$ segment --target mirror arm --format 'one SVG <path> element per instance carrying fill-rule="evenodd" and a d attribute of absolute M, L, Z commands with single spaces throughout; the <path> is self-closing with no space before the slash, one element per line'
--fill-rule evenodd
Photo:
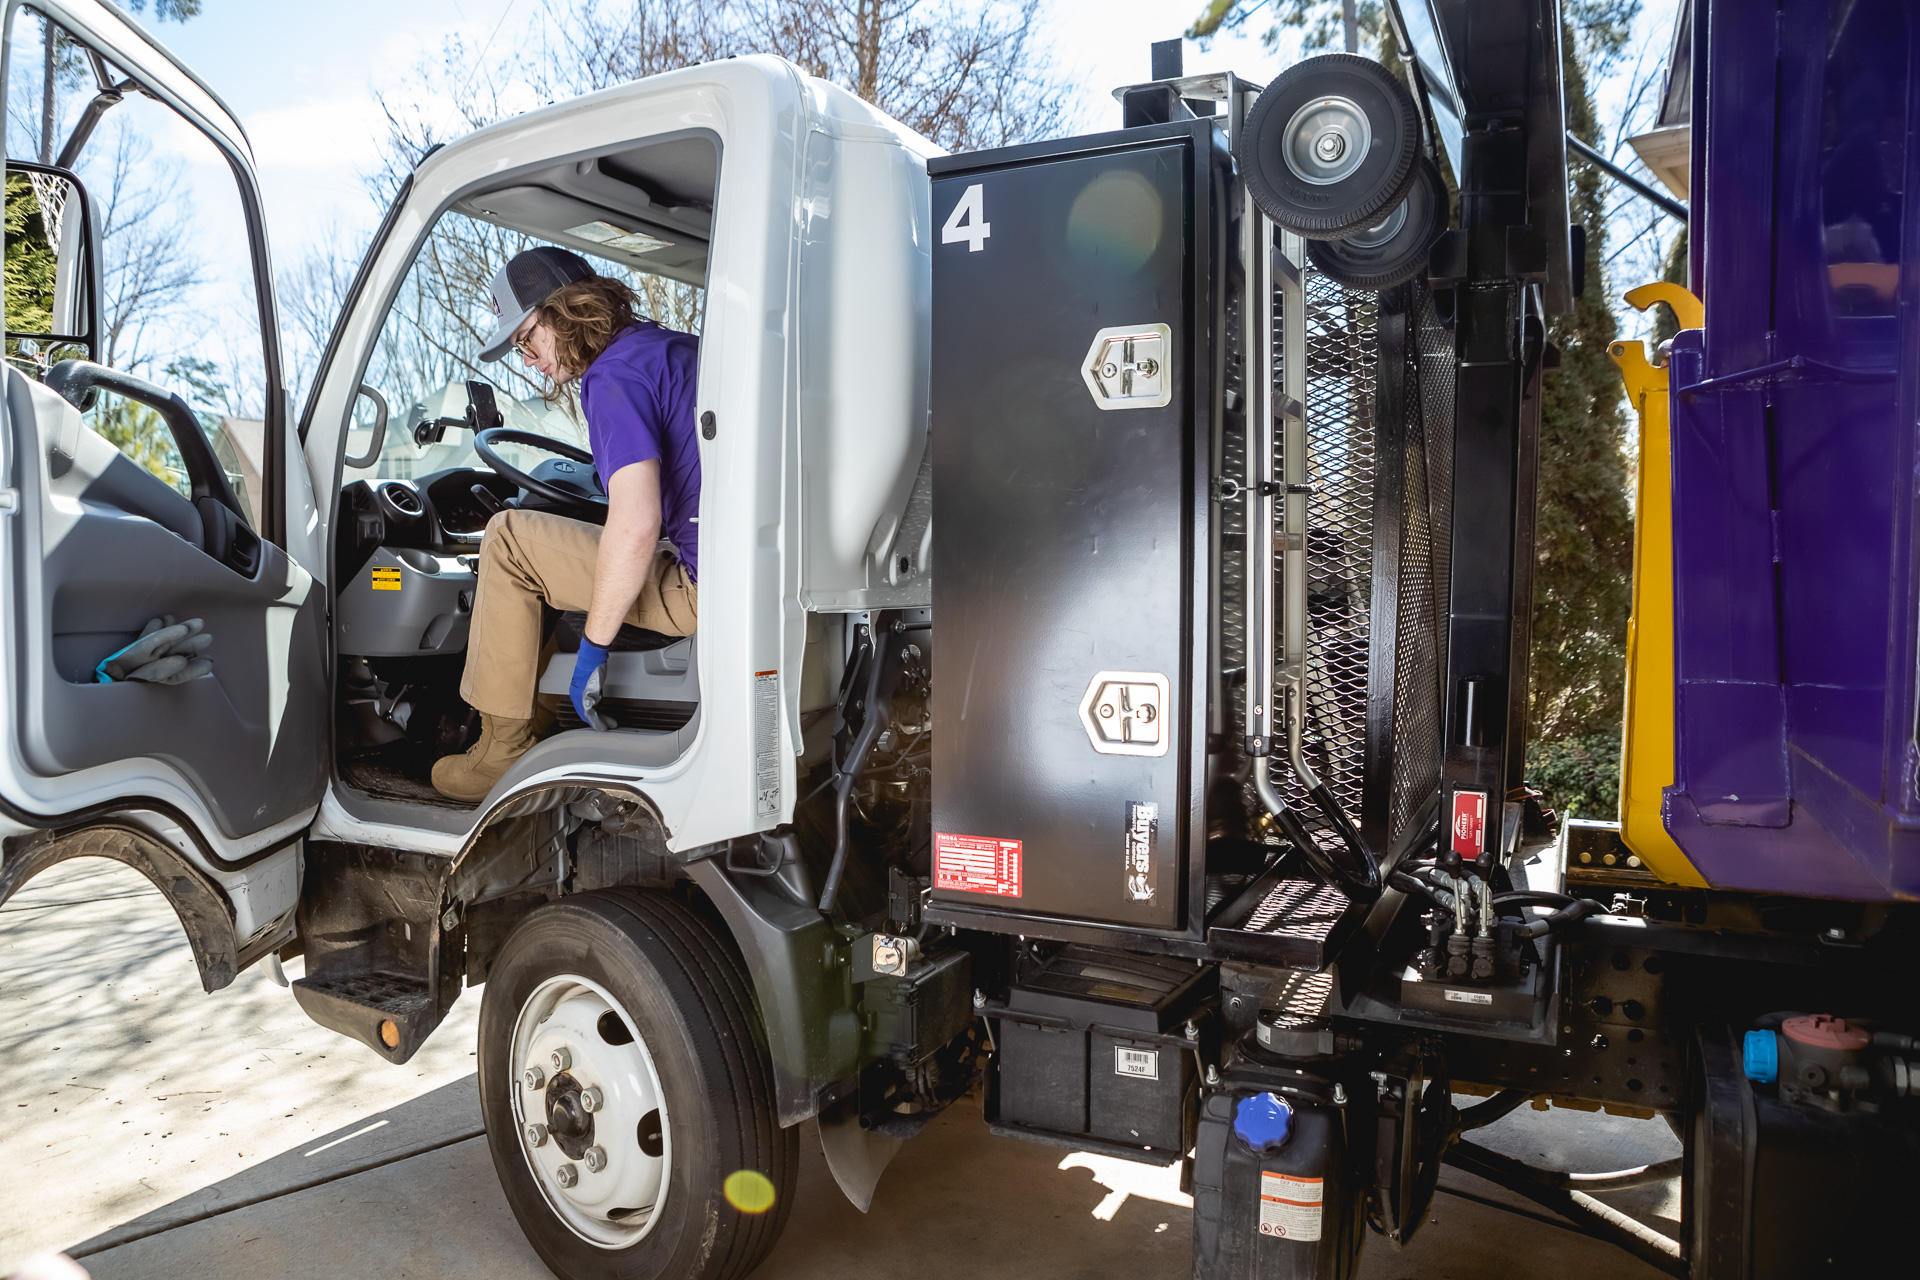
<path fill-rule="evenodd" d="M 103 85 L 98 94 L 89 101 L 61 149 L 55 166 L 62 169 L 72 169 L 91 135 L 107 111 L 124 100 L 125 93 L 138 89 L 136 82 L 127 80 L 115 85 Z"/>

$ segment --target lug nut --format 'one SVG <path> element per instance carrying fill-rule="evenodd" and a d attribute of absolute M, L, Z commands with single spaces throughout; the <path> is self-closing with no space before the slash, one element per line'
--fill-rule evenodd
<path fill-rule="evenodd" d="M 549 1060 L 554 1072 L 565 1072 L 570 1068 L 571 1062 L 570 1048 L 564 1045 L 551 1052 Z"/>
<path fill-rule="evenodd" d="M 549 1132 L 545 1125 L 537 1123 L 528 1123 L 524 1129 L 525 1140 L 532 1146 L 537 1148 L 544 1145 L 548 1141 Z"/>
<path fill-rule="evenodd" d="M 535 1091 L 544 1088 L 546 1081 L 545 1073 L 537 1066 L 529 1066 L 523 1073 L 522 1079 L 524 1087 L 528 1090 Z"/>
<path fill-rule="evenodd" d="M 590 1172 L 597 1173 L 601 1171 L 606 1167 L 607 1161 L 606 1153 L 602 1147 L 596 1145 L 588 1149 L 584 1156 L 584 1162 Z"/>
<path fill-rule="evenodd" d="M 563 1189 L 570 1189 L 577 1184 L 579 1175 L 576 1166 L 570 1163 L 561 1165 L 556 1172 L 556 1177 L 559 1184 Z"/>
<path fill-rule="evenodd" d="M 585 1089 L 581 1095 L 580 1101 L 583 1110 L 589 1113 L 597 1112 L 604 1104 L 604 1099 L 601 1089 L 596 1086 Z"/>

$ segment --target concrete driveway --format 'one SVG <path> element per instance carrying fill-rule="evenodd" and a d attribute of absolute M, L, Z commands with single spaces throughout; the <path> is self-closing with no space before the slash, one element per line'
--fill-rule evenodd
<path fill-rule="evenodd" d="M 540 1278 L 548 1273 L 521 1237 L 495 1181 L 476 1108 L 472 1049 L 479 994 L 469 992 L 414 1061 L 398 1069 L 312 1023 L 257 967 L 215 996 L 201 995 L 184 938 L 162 899 L 134 872 L 88 860 L 57 867 L 0 910 L 0 1276 L 39 1251 L 68 1251 L 95 1277 L 450 1277 Z M 960 1104 L 900 1153 L 865 1217 L 839 1196 L 809 1131 L 797 1202 L 780 1247 L 758 1275 L 808 1280 L 979 1280 L 990 1276 L 1179 1277 L 1189 1273 L 1189 1209 L 1175 1172 L 988 1136 L 975 1105 Z M 1557 1280 L 1641 1280 L 1661 1274 L 1470 1177 L 1448 1169 L 1429 1224 L 1404 1251 L 1372 1237 L 1360 1266 L 1366 1280 L 1481 1280 L 1550 1275 Z M 1677 1153 L 1663 1124 L 1526 1110 L 1482 1132 L 1482 1139 L 1514 1155 L 1576 1169 L 1618 1168 Z M 1677 1234 L 1676 1195 L 1669 1185 L 1613 1198 Z"/>

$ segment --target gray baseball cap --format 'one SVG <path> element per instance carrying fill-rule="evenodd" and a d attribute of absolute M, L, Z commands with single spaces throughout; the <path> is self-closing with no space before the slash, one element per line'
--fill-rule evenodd
<path fill-rule="evenodd" d="M 551 246 L 540 246 L 515 255 L 495 275 L 490 283 L 491 305 L 501 322 L 491 340 L 479 353 L 481 359 L 491 361 L 502 359 L 511 348 L 513 335 L 536 309 L 563 286 L 593 277 L 596 273 L 584 258 L 567 250 Z"/>

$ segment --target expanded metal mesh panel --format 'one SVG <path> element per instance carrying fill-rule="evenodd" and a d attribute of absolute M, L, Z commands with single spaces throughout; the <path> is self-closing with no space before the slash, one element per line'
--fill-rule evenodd
<path fill-rule="evenodd" d="M 1354 821 L 1361 818 L 1366 768 L 1366 720 L 1371 652 L 1376 468 L 1376 387 L 1378 294 L 1347 289 L 1311 271 L 1306 276 L 1305 386 L 1307 473 L 1307 622 L 1305 728 L 1308 762 Z M 1303 788 L 1287 769 L 1281 793 L 1302 812 L 1312 812 Z M 1283 516 L 1277 516 L 1276 546 L 1284 545 Z M 1275 450 L 1282 475 L 1287 463 L 1282 447 Z"/>
<path fill-rule="evenodd" d="M 1409 341 L 1404 356 L 1404 432 L 1400 444 L 1401 474 L 1392 711 L 1392 776 L 1388 804 L 1388 831 L 1390 843 L 1408 832 L 1440 782 L 1442 689 L 1446 634 L 1454 360 L 1452 335 L 1438 324 L 1425 288 L 1410 291 Z"/>
<path fill-rule="evenodd" d="M 1306 278 L 1305 390 L 1308 482 L 1306 699 L 1305 740 L 1310 764 L 1358 827 L 1389 846 L 1406 835 L 1435 795 L 1439 783 L 1441 674 L 1444 668 L 1454 367 L 1451 333 L 1437 322 L 1428 293 L 1417 287 L 1381 295 L 1348 290 L 1310 271 Z M 1241 679 L 1249 659 L 1246 612 L 1250 577 L 1244 500 L 1234 497 L 1220 503 L 1221 665 L 1227 677 L 1223 723 L 1233 744 L 1244 739 Z M 1240 299 L 1229 295 L 1227 393 L 1219 474 L 1236 482 L 1245 476 L 1248 425 L 1239 411 Z M 1321 842 L 1333 848 L 1339 842 L 1286 764 L 1284 736 L 1277 743 L 1271 772 L 1282 797 Z M 1286 379 L 1281 301 L 1275 297 L 1275 398 L 1280 404 Z M 1257 818 L 1263 809 L 1250 782 L 1242 790 L 1246 813 Z M 1255 822 L 1248 835 L 1279 843 L 1275 828 Z M 1276 606 L 1286 597 L 1279 555 L 1274 566 Z M 1285 730 L 1284 707 L 1277 701 L 1269 712 L 1275 733 Z M 1275 548 L 1285 547 L 1284 514 L 1276 511 Z M 1276 465 L 1283 466 L 1281 432 L 1275 430 Z"/>
<path fill-rule="evenodd" d="M 1246 563 L 1247 523 L 1244 500 L 1236 495 L 1246 474 L 1245 395 L 1241 370 L 1243 334 L 1243 300 L 1237 287 L 1229 290 L 1226 310 L 1227 350 L 1225 362 L 1225 401 L 1228 407 L 1223 426 L 1219 475 L 1233 483 L 1234 489 L 1223 491 L 1217 507 L 1221 531 L 1220 592 L 1221 669 L 1226 673 L 1223 722 L 1228 743 L 1242 743 L 1246 735 L 1243 687 L 1247 660 L 1247 580 Z"/>

